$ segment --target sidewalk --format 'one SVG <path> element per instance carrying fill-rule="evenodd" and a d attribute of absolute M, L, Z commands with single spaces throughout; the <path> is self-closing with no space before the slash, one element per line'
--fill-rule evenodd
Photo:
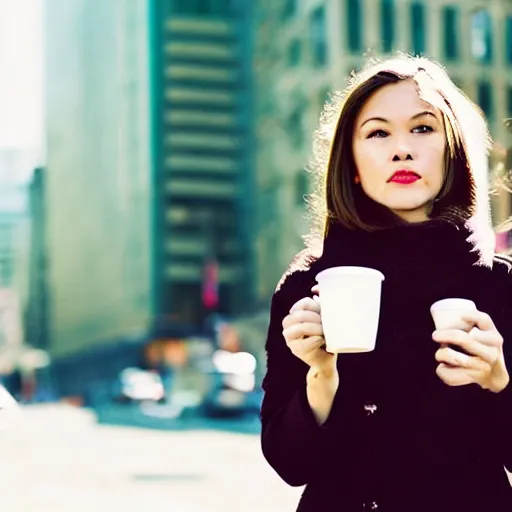
<path fill-rule="evenodd" d="M 292 489 L 282 482 L 266 463 L 261 454 L 258 436 L 211 430 L 177 431 L 164 431 L 125 427 L 97 426 L 93 413 L 63 405 L 53 405 L 25 407 L 18 428 L 4 432 L 0 441 L 0 479 L 2 483 L 1 512 L 174 512 L 283 512 L 295 510 L 301 489 Z"/>

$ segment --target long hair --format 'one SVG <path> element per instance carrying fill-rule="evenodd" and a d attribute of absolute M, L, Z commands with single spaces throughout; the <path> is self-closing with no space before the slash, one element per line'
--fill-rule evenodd
<path fill-rule="evenodd" d="M 486 121 L 481 111 L 452 81 L 442 66 L 426 58 L 402 55 L 386 60 L 371 59 L 363 70 L 352 74 L 345 90 L 334 92 L 325 106 L 320 118 L 320 125 L 314 134 L 312 159 L 308 169 L 314 180 L 314 190 L 307 200 L 311 231 L 305 238 L 308 245 L 324 238 L 333 222 L 339 223 L 350 229 L 376 230 L 400 222 L 399 218 L 388 209 L 371 201 L 353 181 L 356 171 L 352 149 L 352 142 L 355 121 L 367 99 L 376 91 L 386 85 L 404 80 L 414 80 L 421 98 L 440 110 L 443 118 L 447 144 L 445 163 L 446 171 L 442 188 L 434 203 L 430 217 L 463 220 L 471 223 L 473 230 L 478 233 L 480 250 L 494 250 L 494 238 L 490 215 L 488 172 L 488 157 L 491 141 Z"/>

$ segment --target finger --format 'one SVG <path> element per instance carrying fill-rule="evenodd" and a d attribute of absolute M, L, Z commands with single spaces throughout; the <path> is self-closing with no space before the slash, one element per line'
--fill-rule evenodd
<path fill-rule="evenodd" d="M 441 362 L 436 369 L 436 373 L 441 380 L 446 384 L 450 386 L 461 386 L 476 383 L 478 378 L 478 372 L 473 371 L 460 368 L 452 368 L 448 366 Z"/>
<path fill-rule="evenodd" d="M 321 323 L 321 317 L 319 313 L 308 310 L 298 310 L 284 317 L 282 324 L 284 329 L 289 327 L 294 324 L 303 322 L 314 323 Z"/>
<path fill-rule="evenodd" d="M 482 330 L 475 326 L 469 333 L 470 338 L 484 345 L 491 347 L 498 348 L 503 345 L 503 338 L 500 333 L 496 330 Z"/>
<path fill-rule="evenodd" d="M 319 336 L 323 336 L 323 332 L 322 325 L 317 323 L 298 323 L 291 326 L 283 330 L 283 335 L 287 341 L 287 342 L 296 340 L 304 337 Z"/>
<path fill-rule="evenodd" d="M 316 337 L 311 337 L 303 338 L 294 341 L 287 344 L 288 347 L 293 354 L 302 359 L 304 355 L 310 354 L 315 351 L 324 349 L 325 341 L 323 337 L 314 336 Z"/>
<path fill-rule="evenodd" d="M 325 340 L 323 336 L 309 336 L 311 337 L 302 338 L 299 340 L 294 341 L 289 344 L 290 347 L 294 353 L 302 354 L 310 352 L 316 350 L 325 346 Z"/>
<path fill-rule="evenodd" d="M 460 353 L 450 348 L 446 347 L 438 350 L 435 355 L 436 361 L 450 366 L 450 367 L 469 370 L 472 370 L 480 372 L 489 370 L 490 364 L 480 358 Z"/>
<path fill-rule="evenodd" d="M 295 303 L 290 310 L 290 314 L 298 310 L 308 310 L 320 313 L 320 305 L 310 297 L 304 297 L 304 298 Z"/>
<path fill-rule="evenodd" d="M 463 320 L 476 326 L 482 331 L 486 331 L 497 330 L 492 319 L 488 314 L 478 311 L 467 311 L 462 316 L 462 320 Z"/>
<path fill-rule="evenodd" d="M 443 345 L 446 344 L 454 345 L 461 348 L 468 354 L 482 359 L 486 362 L 492 364 L 494 363 L 499 355 L 495 348 L 480 342 L 474 338 L 467 332 L 457 329 L 446 329 L 442 330 L 434 331 L 432 335 L 433 340 Z M 486 335 L 493 334 L 495 333 L 492 331 L 486 331 Z"/>

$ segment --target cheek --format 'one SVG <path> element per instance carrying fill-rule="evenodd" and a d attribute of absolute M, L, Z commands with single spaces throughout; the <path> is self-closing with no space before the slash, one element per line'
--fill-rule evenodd
<path fill-rule="evenodd" d="M 445 177 L 445 158 L 446 160 L 445 144 L 440 143 L 438 144 L 433 144 L 429 149 L 426 160 L 428 167 L 428 173 L 430 177 L 429 181 L 431 185 L 441 188 Z"/>
<path fill-rule="evenodd" d="M 373 150 L 370 148 L 365 148 L 364 144 L 354 145 L 354 161 L 356 166 L 357 172 L 363 183 L 367 183 L 371 182 L 372 178 L 378 174 L 384 168 L 382 160 L 379 156 L 383 152 Z"/>

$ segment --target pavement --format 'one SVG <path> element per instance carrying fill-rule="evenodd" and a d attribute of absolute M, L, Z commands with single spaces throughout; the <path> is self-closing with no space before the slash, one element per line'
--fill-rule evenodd
<path fill-rule="evenodd" d="M 301 491 L 283 483 L 262 458 L 258 435 L 211 428 L 203 423 L 200 428 L 168 431 L 98 424 L 93 413 L 67 405 L 42 405 L 23 408 L 15 423 L 0 433 L 0 511 L 5 512 L 214 512 L 282 512 L 295 510 Z"/>
<path fill-rule="evenodd" d="M 254 426 L 245 429 L 234 423 L 234 431 L 229 430 L 229 422 L 191 422 L 188 429 L 183 424 L 172 430 L 120 426 L 111 424 L 98 424 L 95 413 L 67 405 L 42 405 L 22 408 L 20 416 L 0 433 L 0 512 L 290 512 L 296 509 L 301 489 L 291 488 L 282 482 L 264 460 L 261 454 L 258 435 L 248 433 Z M 108 419 L 122 422 L 118 412 L 114 412 Z"/>

